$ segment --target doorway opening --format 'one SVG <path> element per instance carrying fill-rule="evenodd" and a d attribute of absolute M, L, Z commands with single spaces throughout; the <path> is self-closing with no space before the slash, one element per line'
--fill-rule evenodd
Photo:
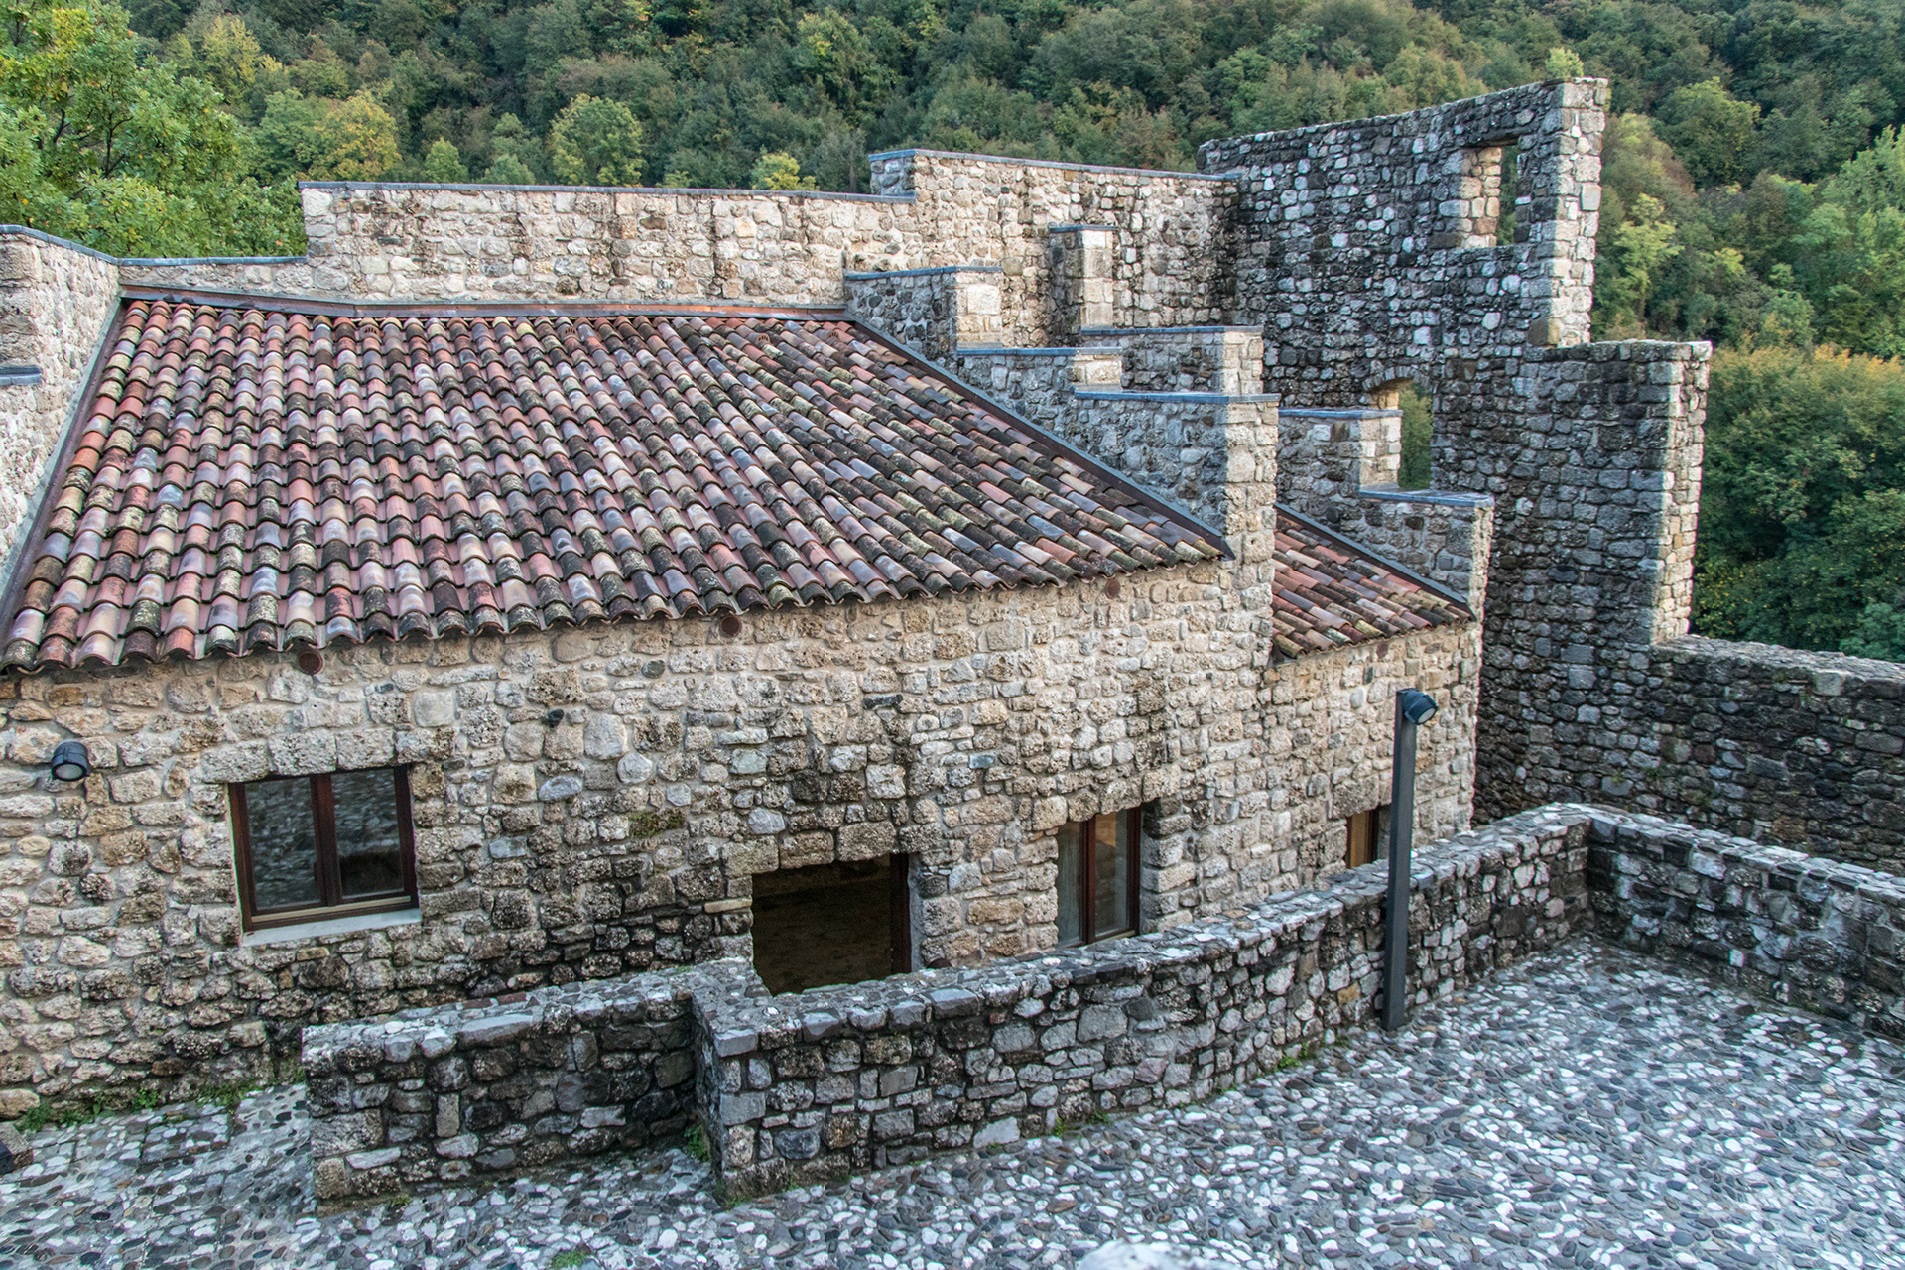
<path fill-rule="evenodd" d="M 871 861 L 836 863 L 758 874 L 753 877 L 753 923 L 754 965 L 764 984 L 777 995 L 825 985 L 858 982 L 906 972 L 912 968 L 908 855 L 895 854 Z"/>

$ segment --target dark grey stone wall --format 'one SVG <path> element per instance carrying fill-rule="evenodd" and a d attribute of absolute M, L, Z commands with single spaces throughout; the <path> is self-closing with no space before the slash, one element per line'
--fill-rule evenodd
<path fill-rule="evenodd" d="M 1588 876 L 1598 931 L 1625 946 L 1658 953 L 1757 995 L 1834 1017 L 1879 1035 L 1905 1038 L 1905 879 L 1860 867 L 1644 817 L 1597 814 L 1590 823 Z"/>

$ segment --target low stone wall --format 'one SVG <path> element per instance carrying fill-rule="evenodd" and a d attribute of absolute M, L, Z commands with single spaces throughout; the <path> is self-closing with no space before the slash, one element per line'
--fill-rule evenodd
<path fill-rule="evenodd" d="M 1905 876 L 1905 664 L 1701 638 L 1684 638 L 1653 647 L 1645 679 L 1626 715 L 1642 725 L 1648 762 L 1619 747 L 1612 734 L 1599 738 L 1605 759 L 1602 769 L 1620 785 L 1606 798 L 1642 811 L 1668 813 L 1698 824 Z"/>
<path fill-rule="evenodd" d="M 696 987 L 754 978 L 748 963 L 727 959 L 700 966 L 541 989 L 525 994 L 306 1030 L 304 1048 L 317 1198 L 329 1202 L 527 1167 L 675 1138 L 694 1119 L 695 1108 L 692 1000 Z"/>
<path fill-rule="evenodd" d="M 1176 930 L 1038 958 L 774 998 L 731 998 L 706 1013 L 715 1097 L 704 1109 L 717 1173 L 729 1194 L 752 1194 L 912 1159 L 936 1150 L 996 1144 L 1051 1132 L 1064 1120 L 1197 1100 L 1273 1069 L 1282 1057 L 1371 1018 L 1381 966 L 1384 865 L 1347 872 L 1328 890 L 1279 895 L 1241 919 L 1190 924 Z M 1585 813 L 1532 813 L 1428 847 L 1420 854 L 1412 910 L 1411 996 L 1418 1003 L 1449 994 L 1511 960 L 1558 943 L 1585 923 Z"/>
<path fill-rule="evenodd" d="M 698 1120 L 724 1191 L 737 1197 L 912 1160 L 937 1150 L 982 1147 L 1051 1132 L 1067 1120 L 1198 1100 L 1274 1069 L 1285 1056 L 1371 1021 L 1379 1004 L 1385 865 L 1339 873 L 1328 889 L 1280 894 L 1243 915 L 1076 950 L 769 997 L 748 963 L 737 959 L 306 1032 L 318 1197 L 331 1202 L 665 1140 Z M 1664 953 L 1752 991 L 1893 1036 L 1905 1036 L 1905 881 L 1860 868 L 1642 816 L 1560 803 L 1424 846 L 1413 875 L 1409 996 L 1414 1008 L 1448 996 L 1503 966 L 1591 928 L 1626 946 Z"/>
<path fill-rule="evenodd" d="M 1752 993 L 1840 1019 L 1880 1035 L 1905 1039 L 1905 880 L 1858 866 L 1646 817 L 1600 813 L 1590 822 L 1588 874 L 1598 929 L 1606 937 L 1626 946 L 1666 955 Z"/>

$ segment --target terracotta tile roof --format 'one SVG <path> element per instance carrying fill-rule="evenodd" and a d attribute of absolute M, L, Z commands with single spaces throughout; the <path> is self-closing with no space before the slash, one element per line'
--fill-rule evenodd
<path fill-rule="evenodd" d="M 693 615 L 1048 583 L 1218 558 L 1212 533 L 1091 460 L 1038 433 L 848 320 L 827 313 L 359 310 L 210 299 L 129 299 L 26 558 L 0 667 L 38 668 L 518 629 L 607 618 Z M 1276 649 L 1287 657 L 1467 618 L 1460 605 L 1292 516 L 1279 514 Z"/>
<path fill-rule="evenodd" d="M 1274 600 L 1275 647 L 1279 656 L 1292 657 L 1354 643 L 1378 640 L 1471 619 L 1468 607 L 1365 553 L 1353 544 L 1281 508 L 1276 525 Z"/>
<path fill-rule="evenodd" d="M 1210 532 L 838 316 L 752 313 L 469 315 L 439 309 L 309 312 L 284 304 L 128 299 L 25 570 L 0 665 L 27 668 L 355 642 L 378 636 L 442 636 L 620 617 L 676 616 L 1045 583 L 1218 558 Z"/>

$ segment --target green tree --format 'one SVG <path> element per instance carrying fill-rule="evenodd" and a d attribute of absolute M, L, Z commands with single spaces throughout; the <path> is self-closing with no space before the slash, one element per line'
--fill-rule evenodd
<path fill-rule="evenodd" d="M 468 171 L 456 146 L 445 138 L 432 143 L 424 164 L 424 176 L 427 181 L 451 184 L 467 181 Z"/>
<path fill-rule="evenodd" d="M 0 190 L 26 222 L 118 254 L 264 250 L 301 235 L 266 213 L 277 203 L 243 172 L 237 122 L 222 108 L 218 91 L 208 82 L 141 54 L 124 10 L 114 6 L 55 0 L 16 0 L 0 29 L 0 148 L 10 155 Z"/>
<path fill-rule="evenodd" d="M 1737 182 L 1746 174 L 1751 154 L 1755 146 L 1759 106 L 1733 98 L 1716 77 L 1673 91 L 1662 103 L 1658 112 L 1661 136 L 1671 144 L 1694 178 L 1704 184 Z"/>
<path fill-rule="evenodd" d="M 1717 353 L 1712 377 L 1695 590 L 1695 625 L 1706 634 L 1905 659 L 1905 649 L 1887 643 L 1905 606 L 1905 363 L 1833 351 L 1765 348 Z"/>
<path fill-rule="evenodd" d="M 750 188 L 768 190 L 811 190 L 816 188 L 814 177 L 801 177 L 799 160 L 792 155 L 782 152 L 769 152 L 763 154 L 753 170 L 750 179 Z"/>
<path fill-rule="evenodd" d="M 574 185 L 629 186 L 641 183 L 643 128 L 622 102 L 580 95 L 555 118 L 549 133 L 550 164 L 559 180 Z"/>

